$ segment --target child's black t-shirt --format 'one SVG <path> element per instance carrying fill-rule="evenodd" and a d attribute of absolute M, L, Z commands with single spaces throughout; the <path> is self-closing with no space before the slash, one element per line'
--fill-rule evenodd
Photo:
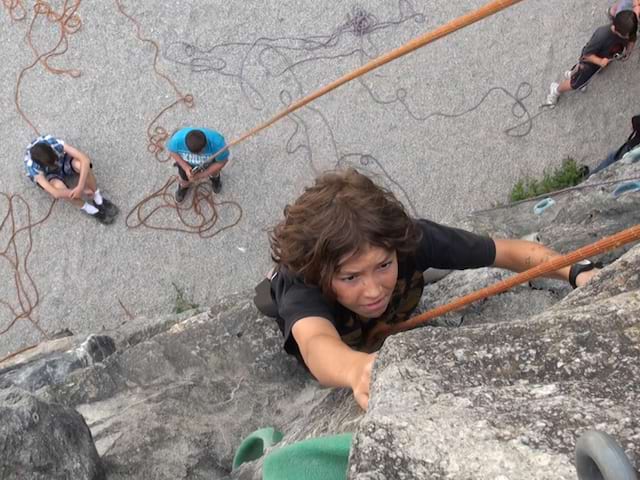
<path fill-rule="evenodd" d="M 600 27 L 596 30 L 589 41 L 582 50 L 582 57 L 589 55 L 595 55 L 601 58 L 605 58 L 612 59 L 617 54 L 622 54 L 625 48 L 630 40 L 624 39 L 613 32 L 610 25 Z"/>
<path fill-rule="evenodd" d="M 420 300 L 424 286 L 423 272 L 429 268 L 456 269 L 478 268 L 492 265 L 495 260 L 495 244 L 491 238 L 482 236 L 463 230 L 445 226 L 426 220 L 416 220 L 422 232 L 422 239 L 413 257 L 398 261 L 398 279 L 388 307 L 382 316 L 372 319 L 364 318 L 352 312 L 339 304 L 331 304 L 323 297 L 320 288 L 306 285 L 301 277 L 293 274 L 282 266 L 271 281 L 271 292 L 278 311 L 277 322 L 284 337 L 284 349 L 302 361 L 298 346 L 290 331 L 297 320 L 308 317 L 319 317 L 326 318 L 335 326 L 343 341 L 356 350 L 363 350 L 367 342 L 367 338 L 373 327 L 379 323 L 397 323 L 408 319 Z"/>

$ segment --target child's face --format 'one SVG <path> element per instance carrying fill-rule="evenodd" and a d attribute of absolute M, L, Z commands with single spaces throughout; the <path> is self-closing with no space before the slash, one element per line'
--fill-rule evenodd
<path fill-rule="evenodd" d="M 341 263 L 332 280 L 332 287 L 338 302 L 353 312 L 366 318 L 376 318 L 382 315 L 387 308 L 397 281 L 398 267 L 396 252 L 377 247 L 368 246 L 357 255 L 349 257 Z"/>

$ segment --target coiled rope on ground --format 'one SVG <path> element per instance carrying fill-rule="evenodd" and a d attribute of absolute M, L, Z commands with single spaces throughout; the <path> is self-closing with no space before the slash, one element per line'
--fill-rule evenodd
<path fill-rule="evenodd" d="M 21 21 L 26 17 L 27 13 L 25 8 L 21 0 L 2 0 L 3 6 L 7 11 L 10 18 L 14 21 Z"/>
<path fill-rule="evenodd" d="M 34 221 L 29 203 L 20 194 L 7 194 L 0 191 L 0 196 L 6 204 L 6 212 L 0 224 L 0 236 L 7 237 L 0 253 L 0 257 L 8 266 L 14 280 L 16 298 L 13 304 L 10 300 L 0 299 L 0 304 L 9 312 L 11 319 L 5 324 L 0 324 L 0 335 L 4 335 L 15 326 L 19 320 L 28 320 L 35 329 L 45 338 L 50 337 L 33 316 L 34 311 L 39 304 L 40 296 L 37 286 L 29 270 L 29 259 L 33 246 L 33 232 L 34 228 L 43 224 L 50 216 L 56 201 L 51 202 L 45 214 L 41 219 Z M 17 211 L 21 206 L 23 210 L 21 218 L 26 219 L 26 225 L 21 226 Z"/>
<path fill-rule="evenodd" d="M 0 238 L 6 239 L 0 254 L 0 258 L 4 261 L 12 275 L 15 288 L 15 300 L 0 299 L 0 303 L 9 314 L 10 318 L 6 324 L 0 323 L 0 335 L 5 335 L 21 320 L 26 320 L 47 340 L 49 335 L 34 317 L 34 312 L 40 301 L 40 294 L 29 268 L 29 260 L 33 247 L 33 228 L 43 225 L 51 215 L 56 201 L 51 201 L 46 213 L 41 219 L 34 221 L 31 207 L 24 197 L 18 194 L 0 192 L 0 197 L 4 199 L 6 210 L 0 226 Z M 73 78 L 79 77 L 81 72 L 75 69 L 54 67 L 50 62 L 64 55 L 69 47 L 68 37 L 81 29 L 82 23 L 78 13 L 81 0 L 66 0 L 58 11 L 49 2 L 38 0 L 33 4 L 33 14 L 26 33 L 26 41 L 34 56 L 34 60 L 19 71 L 15 87 L 14 100 L 16 111 L 37 136 L 40 132 L 21 106 L 20 97 L 22 83 L 27 73 L 39 64 L 48 72 L 54 75 L 68 75 Z M 46 25 L 57 32 L 57 39 L 51 47 L 40 50 L 36 47 L 34 40 L 34 30 L 39 20 L 44 20 Z M 27 20 L 28 12 L 21 0 L 3 0 L 3 4 L 12 20 L 18 22 Z M 18 226 L 25 221 L 26 225 Z M 24 252 L 21 246 L 26 246 Z"/>
<path fill-rule="evenodd" d="M 173 174 L 162 187 L 140 200 L 127 214 L 125 222 L 129 228 L 147 227 L 153 230 L 178 232 L 198 235 L 201 238 L 210 238 L 238 224 L 242 218 L 243 210 L 239 203 L 232 201 L 217 201 L 208 182 L 194 186 L 191 202 L 183 206 L 176 203 L 169 189 L 177 183 L 177 177 Z M 145 36 L 140 21 L 126 10 L 121 0 L 114 0 L 118 12 L 125 17 L 134 25 L 136 39 L 152 47 L 154 53 L 152 66 L 154 74 L 169 84 L 176 97 L 174 101 L 160 110 L 147 126 L 147 149 L 159 163 L 168 163 L 171 159 L 164 146 L 170 135 L 168 129 L 158 124 L 161 117 L 182 103 L 191 110 L 195 104 L 193 95 L 182 93 L 176 82 L 159 68 L 160 47 L 156 41 Z M 227 225 L 216 228 L 219 218 L 218 209 L 228 206 L 238 211 L 237 218 Z M 172 215 L 163 215 L 162 225 L 154 218 L 159 212 L 175 212 L 178 222 L 178 226 L 171 225 Z"/>

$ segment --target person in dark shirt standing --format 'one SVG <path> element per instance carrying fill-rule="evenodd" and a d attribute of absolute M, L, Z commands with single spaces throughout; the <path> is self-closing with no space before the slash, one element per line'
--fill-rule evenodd
<path fill-rule="evenodd" d="M 522 240 L 494 239 L 422 219 L 412 219 L 392 193 L 378 186 L 369 178 L 353 169 L 324 174 L 293 203 L 285 208 L 285 218 L 270 233 L 272 259 L 277 263 L 273 274 L 256 288 L 256 305 L 264 314 L 275 318 L 284 338 L 284 349 L 303 363 L 322 385 L 351 388 L 356 401 L 363 409 L 367 409 L 371 374 L 376 350 L 382 345 L 374 341 L 373 329 L 383 323 L 391 324 L 407 320 L 420 301 L 424 286 L 423 273 L 428 269 L 464 269 L 491 266 L 518 271 L 527 270 L 559 254 L 539 244 Z M 549 277 L 567 280 L 575 287 L 585 284 L 597 271 L 592 263 L 585 262 L 553 272 Z"/>
<path fill-rule="evenodd" d="M 638 18 L 632 10 L 624 10 L 616 14 L 611 25 L 603 26 L 597 29 L 583 49 L 579 62 L 570 70 L 564 73 L 565 79 L 560 83 L 553 82 L 550 87 L 550 92 L 547 98 L 547 105 L 555 106 L 563 93 L 585 87 L 594 74 L 609 64 L 611 60 L 625 55 L 625 50 L 630 51 L 635 43 L 638 25 Z"/>

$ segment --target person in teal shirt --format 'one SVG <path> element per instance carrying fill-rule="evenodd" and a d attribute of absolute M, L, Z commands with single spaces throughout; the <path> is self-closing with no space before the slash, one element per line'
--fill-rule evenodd
<path fill-rule="evenodd" d="M 228 149 L 222 152 L 214 158 L 213 156 L 226 146 L 225 139 L 219 132 L 204 128 L 187 127 L 181 129 L 174 133 L 167 143 L 166 147 L 175 163 L 178 169 L 179 179 L 179 184 L 175 194 L 176 201 L 179 203 L 183 201 L 190 186 L 203 179 L 209 178 L 212 183 L 213 191 L 218 194 L 221 189 L 221 183 L 220 172 L 227 163 L 230 155 Z M 196 173 L 192 171 L 197 167 L 203 170 Z"/>

